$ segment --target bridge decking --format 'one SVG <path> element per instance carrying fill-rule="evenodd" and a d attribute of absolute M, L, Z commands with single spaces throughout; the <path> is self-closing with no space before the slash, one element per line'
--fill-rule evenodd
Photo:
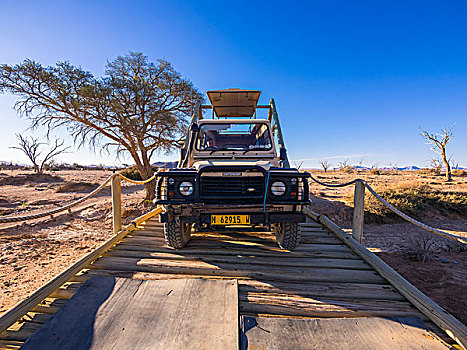
<path fill-rule="evenodd" d="M 236 233 L 195 233 L 186 248 L 179 250 L 167 248 L 163 236 L 163 226 L 154 218 L 141 225 L 93 263 L 76 275 L 28 313 L 18 322 L 0 334 L 0 348 L 17 348 L 71 298 L 83 282 L 93 276 L 110 276 L 148 280 L 190 278 L 238 279 L 238 302 L 240 315 L 266 317 L 321 318 L 376 317 L 420 317 L 429 328 L 446 341 L 452 343 L 447 337 L 369 265 L 331 232 L 318 222 L 308 222 L 303 225 L 301 244 L 294 252 L 281 251 L 277 246 L 273 234 L 260 232 Z"/>

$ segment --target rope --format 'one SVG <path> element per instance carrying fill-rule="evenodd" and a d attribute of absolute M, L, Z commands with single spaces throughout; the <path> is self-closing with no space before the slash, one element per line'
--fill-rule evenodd
<path fill-rule="evenodd" d="M 133 180 L 128 178 L 124 176 L 119 173 L 117 173 L 110 176 L 100 185 L 94 190 L 85 196 L 65 206 L 48 211 L 41 213 L 27 215 L 23 216 L 15 217 L 0 217 L 0 223 L 8 223 L 21 221 L 25 221 L 44 217 L 52 215 L 72 208 L 92 197 L 98 193 L 116 176 L 118 176 L 122 179 L 135 184 L 145 184 L 152 181 L 156 178 L 156 173 L 150 178 L 146 180 L 142 181 Z"/>
<path fill-rule="evenodd" d="M 364 181 L 360 179 L 355 179 L 349 182 L 341 184 L 330 184 L 322 182 L 313 177 L 314 176 L 309 175 L 310 178 L 317 183 L 323 186 L 328 187 L 344 187 L 355 183 L 358 181 Z"/>
<path fill-rule="evenodd" d="M 155 174 L 150 178 L 146 180 L 139 181 L 137 180 L 133 180 L 126 177 L 121 174 L 118 174 L 122 179 L 134 184 L 144 184 L 148 183 L 152 181 L 156 178 L 156 174 Z"/>
<path fill-rule="evenodd" d="M 368 183 L 361 179 L 355 179 L 349 182 L 341 184 L 330 184 L 324 183 L 316 179 L 310 175 L 310 178 L 317 183 L 323 186 L 328 187 L 344 187 L 355 183 L 361 181 L 368 190 L 384 205 L 393 212 L 401 217 L 407 221 L 425 230 L 440 236 L 460 243 L 467 244 L 467 239 L 463 237 L 452 234 L 432 227 L 416 220 L 403 213 L 386 201 L 374 191 Z"/>
<path fill-rule="evenodd" d="M 99 192 L 111 181 L 113 177 L 119 174 L 113 174 L 107 178 L 103 183 L 94 190 L 85 196 L 65 206 L 48 211 L 41 213 L 33 214 L 24 216 L 16 217 L 0 217 L 0 223 L 8 223 L 22 221 L 30 220 L 52 215 L 66 210 L 76 206 L 95 195 Z"/>
<path fill-rule="evenodd" d="M 360 180 L 369 191 L 384 205 L 393 212 L 401 217 L 407 221 L 421 228 L 438 235 L 448 239 L 462 243 L 467 245 L 467 239 L 460 236 L 454 235 L 449 233 L 432 227 L 418 221 L 410 217 L 397 209 L 385 200 L 380 196 L 364 181 Z"/>

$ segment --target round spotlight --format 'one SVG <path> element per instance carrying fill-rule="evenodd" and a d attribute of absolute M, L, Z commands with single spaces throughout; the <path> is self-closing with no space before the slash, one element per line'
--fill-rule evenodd
<path fill-rule="evenodd" d="M 276 181 L 272 183 L 271 190 L 272 194 L 276 196 L 283 196 L 286 190 L 286 186 L 284 182 L 280 181 Z"/>
<path fill-rule="evenodd" d="M 193 192 L 193 188 L 194 190 L 193 184 L 189 181 L 184 181 L 180 184 L 179 188 L 179 192 L 184 196 L 190 196 Z"/>

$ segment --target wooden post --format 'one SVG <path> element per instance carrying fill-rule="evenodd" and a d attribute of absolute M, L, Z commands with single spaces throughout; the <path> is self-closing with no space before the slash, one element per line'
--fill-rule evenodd
<path fill-rule="evenodd" d="M 119 175 L 117 175 L 112 178 L 111 186 L 112 202 L 112 211 L 113 231 L 116 235 L 122 228 L 121 204 L 121 179 Z"/>
<path fill-rule="evenodd" d="M 354 200 L 354 205 L 352 227 L 352 237 L 360 243 L 362 243 L 363 236 L 364 214 L 364 205 L 365 187 L 361 180 L 355 183 Z"/>

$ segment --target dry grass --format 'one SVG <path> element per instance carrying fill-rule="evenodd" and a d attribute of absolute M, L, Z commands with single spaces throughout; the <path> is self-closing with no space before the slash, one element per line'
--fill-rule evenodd
<path fill-rule="evenodd" d="M 388 202 L 406 214 L 419 220 L 437 215 L 461 218 L 467 217 L 467 197 L 465 192 L 454 190 L 446 190 L 442 191 L 427 184 L 416 181 L 404 181 L 406 182 L 392 183 L 376 186 L 375 191 Z M 370 222 L 385 222 L 384 218 L 397 219 L 398 217 L 394 214 L 369 193 L 366 194 L 365 205 L 367 216 Z"/>

